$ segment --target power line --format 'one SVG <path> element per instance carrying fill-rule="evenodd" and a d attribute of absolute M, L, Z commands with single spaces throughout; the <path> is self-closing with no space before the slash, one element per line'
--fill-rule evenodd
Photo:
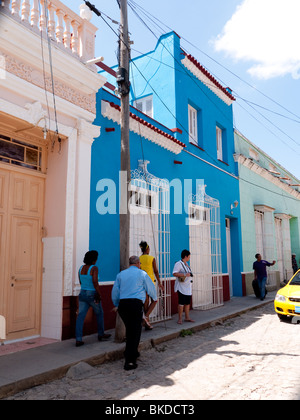
<path fill-rule="evenodd" d="M 238 93 L 233 90 L 235 96 L 245 102 L 245 103 L 250 104 L 257 107 L 274 114 L 281 117 L 289 120 L 298 124 L 300 124 L 300 121 L 299 121 L 277 112 L 263 106 L 248 100 L 238 95 Z"/>
<path fill-rule="evenodd" d="M 165 45 L 162 44 L 163 48 L 167 51 L 177 64 L 183 68 L 183 71 L 192 81 L 202 92 L 208 99 L 218 110 L 221 114 L 222 113 L 226 120 L 227 119 L 231 124 L 231 120 L 228 117 L 223 111 L 216 103 L 217 102 L 213 101 L 198 82 L 190 73 L 188 70 L 181 66 L 181 64 L 176 58 L 168 49 Z M 158 38 L 154 33 L 137 13 L 132 9 L 136 15 L 145 25 L 148 29 L 154 35 L 157 40 Z M 130 2 L 129 3 L 129 7 L 132 8 Z M 151 86 L 149 83 L 148 81 L 149 86 Z"/>
<path fill-rule="evenodd" d="M 169 111 L 176 121 L 189 136 L 189 133 L 185 127 L 177 118 L 174 114 L 169 108 L 151 84 L 142 73 L 133 60 L 131 60 L 131 64 L 133 64 L 142 77 L 150 87 L 154 93 L 166 108 Z M 296 153 L 298 153 L 274 133 L 271 130 L 264 126 L 272 134 L 280 140 L 288 147 Z M 253 183 L 247 180 L 242 178 L 238 178 L 245 182 L 247 182 L 250 184 L 263 188 L 258 184 Z M 218 161 L 206 151 L 205 152 L 213 161 L 219 165 L 219 161 Z M 260 121 L 246 110 L 239 104 L 238 105 L 240 106 L 247 112 L 258 122 L 263 125 Z M 118 35 L 110 25 L 108 25 L 113 31 L 117 36 L 119 36 Z M 200 158 L 200 160 L 202 160 L 208 164 L 212 164 L 210 162 L 204 161 L 204 160 Z M 300 201 L 298 199 L 291 197 L 287 197 L 298 201 Z M 281 196 L 283 195 L 275 192 L 273 193 Z M 229 172 L 223 171 L 229 174 L 227 175 L 231 175 Z M 144 160 L 144 155 L 143 158 Z"/>
<path fill-rule="evenodd" d="M 287 134 L 281 129 L 274 124 L 267 118 L 252 107 L 251 105 L 255 105 L 261 108 L 284 118 L 290 119 L 292 122 L 300 123 L 300 121 L 295 120 L 259 105 L 250 102 L 241 97 L 234 91 L 235 95 L 246 103 L 253 109 L 261 115 L 265 119 L 283 134 L 293 141 L 296 145 L 300 146 L 300 144 Z M 161 23 L 163 22 L 156 18 L 140 6 L 136 4 L 133 0 L 129 0 L 129 6 L 133 12 L 138 18 L 158 40 L 158 37 L 139 15 L 135 9 L 135 7 L 140 9 L 145 16 L 152 22 L 158 26 L 163 33 L 163 30 L 160 26 L 156 24 L 154 20 L 148 17 L 149 14 L 151 16 Z M 205 93 L 200 85 L 191 76 L 184 68 L 184 71 L 174 68 L 176 72 L 177 71 L 188 74 L 196 85 Z M 105 20 L 102 15 L 103 14 L 115 23 L 111 18 L 103 13 L 98 11 L 99 15 L 115 34 L 118 36 L 116 32 Z M 273 135 L 289 147 L 286 142 L 285 142 L 273 132 L 269 130 L 272 135 Z M 261 124 L 253 115 L 240 105 L 251 117 Z M 206 54 L 210 58 L 230 72 L 231 71 Z M 165 48 L 177 62 L 176 58 L 172 54 L 166 47 Z M 165 24 L 164 24 L 168 29 L 172 29 Z M 191 44 L 196 48 L 203 53 L 200 49 Z M 136 50 L 139 54 L 143 54 L 142 53 Z M 165 64 L 161 60 L 160 63 Z M 240 77 L 239 76 L 238 76 L 233 73 L 236 77 Z M 216 107 L 216 103 L 212 101 Z M 151 58 L 155 60 L 152 56 Z M 293 151 L 295 150 L 291 148 Z M 219 109 L 222 113 L 223 112 Z"/>
<path fill-rule="evenodd" d="M 283 134 L 291 140 L 298 146 L 300 146 L 300 143 L 299 143 L 290 136 L 283 131 L 283 130 L 273 123 L 266 117 L 258 111 L 249 103 L 248 104 L 249 108 L 250 107 L 260 115 L 267 121 L 280 131 Z"/>
<path fill-rule="evenodd" d="M 134 7 L 135 6 L 139 7 L 141 9 L 146 13 L 148 13 L 141 7 L 136 4 L 133 0 L 129 0 L 129 5 L 130 7 L 138 18 L 157 39 L 157 36 L 138 14 Z M 286 136 L 291 140 L 297 145 L 300 146 L 300 144 L 273 123 L 267 118 L 256 110 L 250 105 L 249 106 L 251 107 L 270 123 L 279 131 Z M 190 74 L 186 71 L 186 73 L 190 76 L 193 81 L 202 91 L 205 95 L 205 93 L 201 87 Z M 287 145 L 288 144 L 281 139 L 276 135 L 276 134 L 269 130 L 272 134 L 286 145 L 291 148 L 291 150 L 295 151 L 294 149 Z M 259 122 L 254 116 L 245 109 L 243 108 L 249 115 L 257 121 Z M 169 52 L 176 62 L 178 62 L 171 52 L 164 46 L 167 51 Z M 216 104 L 212 101 L 217 108 L 218 108 Z M 208 96 L 207 97 L 210 99 Z"/>
<path fill-rule="evenodd" d="M 234 76 L 247 85 L 278 106 L 282 108 L 289 113 L 295 117 L 300 121 L 300 116 L 294 113 L 286 108 L 281 104 L 276 101 L 272 98 L 267 95 L 248 82 L 243 79 L 231 70 L 206 53 L 194 44 L 192 43 L 187 39 L 182 36 L 181 37 L 181 38 L 194 48 L 196 49 L 208 58 L 214 62 Z M 169 30 L 174 31 L 174 29 L 170 27 L 159 19 L 146 10 L 141 6 L 137 4 L 134 0 L 130 0 L 131 3 L 135 5 L 135 7 L 139 8 L 144 14 L 152 17 L 153 19 L 152 19 L 148 17 L 148 18 L 154 22 L 153 20 L 154 19 L 163 25 Z"/>
<path fill-rule="evenodd" d="M 56 128 L 56 133 L 59 143 L 59 153 L 61 150 L 61 138 L 59 137 L 58 122 L 57 115 L 56 100 L 54 86 L 53 63 L 52 57 L 51 40 L 49 36 L 48 29 L 48 19 L 49 21 L 47 0 L 45 0 L 45 6 L 44 4 L 45 12 L 45 22 L 46 32 L 48 47 L 49 59 L 50 71 L 51 83 L 53 102 L 54 112 L 54 116 Z M 42 60 L 43 70 L 44 86 L 46 101 L 48 114 L 49 124 L 49 134 L 50 132 L 50 114 L 48 98 L 47 93 L 46 79 L 45 66 L 44 52 L 43 43 L 43 30 L 41 27 L 41 38 Z M 39 12 L 41 15 L 41 4 L 40 0 L 39 0 L 38 5 L 39 3 Z M 54 148 L 55 138 L 52 142 L 52 149 Z M 51 133 L 50 138 L 51 140 Z"/>
<path fill-rule="evenodd" d="M 141 76 L 150 87 L 154 93 L 168 111 L 186 134 L 189 136 L 189 132 L 188 131 L 185 127 L 178 119 L 160 96 L 156 90 L 147 79 L 143 74 L 135 63 L 134 60 L 131 60 L 131 64 L 135 66 L 136 70 L 140 73 Z M 260 121 L 248 111 L 243 107 L 239 104 L 238 105 L 240 106 L 253 118 L 259 123 L 265 127 L 268 131 L 282 142 L 294 152 L 298 155 L 298 152 L 294 150 L 291 146 L 279 137 L 271 130 L 269 129 Z M 211 155 L 205 149 L 205 152 L 209 158 L 216 163 L 218 166 L 219 162 Z M 118 36 L 118 35 L 112 27 L 106 22 L 116 35 Z M 194 81 L 197 86 L 201 89 L 204 94 L 203 90 L 196 81 Z M 171 55 L 175 60 L 177 59 L 173 57 L 173 55 L 168 51 L 170 50 L 166 49 Z M 186 70 L 184 69 L 186 74 L 188 74 Z M 104 21 L 106 20 L 101 16 Z M 192 79 L 193 80 L 195 79 L 193 78 L 189 75 Z"/>

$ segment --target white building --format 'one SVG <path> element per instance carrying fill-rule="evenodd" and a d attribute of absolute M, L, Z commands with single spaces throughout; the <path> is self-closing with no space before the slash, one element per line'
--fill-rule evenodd
<path fill-rule="evenodd" d="M 97 73 L 96 66 L 87 64 L 87 60 L 94 59 L 94 42 L 97 29 L 90 21 L 86 10 L 79 16 L 58 0 L 22 0 L 14 1 L 2 0 L 0 7 L 0 315 L 5 317 L 7 341 L 36 336 L 61 339 L 63 334 L 63 304 L 67 308 L 67 299 L 74 294 L 74 286 L 77 270 L 89 245 L 90 162 L 92 140 L 100 135 L 100 128 L 92 124 L 95 118 L 96 93 L 106 82 L 105 78 Z"/>

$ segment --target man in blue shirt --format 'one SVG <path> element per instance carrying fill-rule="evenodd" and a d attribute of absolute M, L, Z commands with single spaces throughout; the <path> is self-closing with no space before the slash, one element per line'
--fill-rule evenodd
<path fill-rule="evenodd" d="M 151 279 L 146 272 L 140 269 L 140 261 L 138 256 L 132 256 L 129 260 L 129 268 L 119 273 L 116 278 L 112 291 L 112 300 L 114 305 L 118 307 L 118 311 L 126 327 L 126 335 L 125 362 L 124 369 L 127 370 L 135 369 L 137 367 L 136 360 L 139 354 L 138 351 L 142 328 L 143 307 L 146 297 L 146 293 L 155 301 L 157 301 L 157 295 L 155 286 Z"/>
<path fill-rule="evenodd" d="M 267 279 L 267 272 L 266 267 L 273 266 L 276 262 L 274 259 L 272 263 L 262 259 L 260 254 L 256 254 L 255 257 L 257 261 L 253 262 L 254 276 L 255 280 L 257 280 L 260 289 L 261 297 L 262 302 L 265 298 L 265 287 Z"/>

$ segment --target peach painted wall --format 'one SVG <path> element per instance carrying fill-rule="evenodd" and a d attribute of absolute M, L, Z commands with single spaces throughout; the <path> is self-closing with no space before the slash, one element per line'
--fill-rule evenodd
<path fill-rule="evenodd" d="M 64 237 L 65 233 L 65 226 L 66 194 L 67 163 L 67 158 L 68 148 L 67 141 L 63 139 L 61 146 L 61 150 L 60 154 L 57 142 L 56 142 L 53 153 L 51 150 L 51 145 L 49 146 L 48 157 L 47 175 L 45 189 L 45 208 L 44 225 L 47 230 L 47 237 L 57 237 L 61 236 Z"/>

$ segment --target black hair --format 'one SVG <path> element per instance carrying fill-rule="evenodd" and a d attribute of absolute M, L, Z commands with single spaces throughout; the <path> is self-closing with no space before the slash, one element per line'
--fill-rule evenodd
<path fill-rule="evenodd" d="M 184 249 L 181 253 L 181 259 L 185 259 L 184 258 L 189 256 L 190 254 L 190 252 L 188 250 Z"/>
<path fill-rule="evenodd" d="M 143 253 L 147 250 L 148 246 L 147 242 L 145 241 L 141 241 L 139 245 L 139 246 L 141 249 L 141 250 Z"/>
<path fill-rule="evenodd" d="M 83 262 L 87 265 L 90 265 L 95 262 L 98 258 L 98 252 L 94 250 L 90 251 L 88 251 L 85 255 Z"/>
<path fill-rule="evenodd" d="M 260 254 L 258 252 L 255 256 L 256 260 Z"/>

